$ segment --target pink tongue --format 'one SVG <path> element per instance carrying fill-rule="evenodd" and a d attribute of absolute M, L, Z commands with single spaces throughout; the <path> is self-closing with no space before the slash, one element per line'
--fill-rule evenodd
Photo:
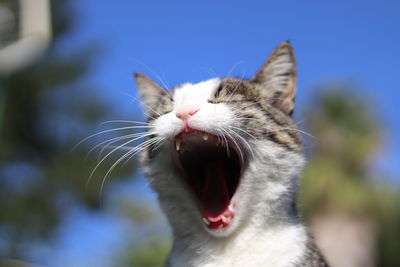
<path fill-rule="evenodd" d="M 203 208 L 203 215 L 206 217 L 217 217 L 222 214 L 229 204 L 230 199 L 229 198 L 228 190 L 224 176 L 225 172 L 224 171 L 223 162 L 214 162 L 207 163 L 205 173 L 205 183 L 202 200 Z"/>

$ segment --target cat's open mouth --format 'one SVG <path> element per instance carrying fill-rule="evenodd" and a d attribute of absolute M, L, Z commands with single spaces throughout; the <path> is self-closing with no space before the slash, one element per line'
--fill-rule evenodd
<path fill-rule="evenodd" d="M 203 218 L 203 223 L 210 229 L 221 229 L 227 227 L 231 222 L 234 216 L 234 204 L 232 200 L 238 186 L 244 165 L 243 153 L 239 143 L 230 141 L 228 138 L 216 136 L 208 133 L 197 131 L 190 131 L 178 134 L 174 141 L 174 154 L 175 164 L 182 177 L 191 190 L 198 205 Z"/>

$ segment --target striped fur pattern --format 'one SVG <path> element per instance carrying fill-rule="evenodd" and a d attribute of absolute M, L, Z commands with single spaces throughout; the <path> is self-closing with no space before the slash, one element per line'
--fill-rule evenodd
<path fill-rule="evenodd" d="M 173 247 L 165 266 L 304 266 L 317 267 L 328 266 L 316 247 L 310 235 L 298 216 L 295 206 L 298 177 L 304 164 L 300 134 L 291 116 L 293 112 L 296 87 L 296 68 L 293 50 L 289 43 L 283 43 L 275 49 L 269 58 L 254 77 L 248 80 L 233 78 L 213 79 L 196 84 L 185 83 L 165 92 L 154 82 L 143 74 L 136 74 L 136 82 L 148 116 L 149 140 L 157 139 L 145 148 L 142 154 L 142 162 L 145 173 L 152 187 L 158 195 L 160 205 L 169 220 L 173 234 Z M 191 194 L 174 169 L 171 156 L 174 151 L 173 140 L 184 128 L 182 121 L 177 118 L 176 111 L 181 105 L 199 105 L 199 110 L 191 119 L 191 128 L 233 140 L 238 146 L 247 163 L 239 185 L 232 199 L 235 204 L 235 216 L 231 225 L 226 229 L 217 233 L 208 231 L 204 226 L 201 215 Z"/>
<path fill-rule="evenodd" d="M 267 139 L 291 151 L 301 152 L 302 145 L 299 133 L 295 124 L 291 118 L 281 110 L 273 107 L 277 100 L 273 97 L 266 97 L 260 93 L 264 89 L 254 82 L 230 78 L 222 79 L 217 95 L 211 100 L 216 103 L 224 103 L 232 107 L 235 111 L 235 115 L 240 119 L 242 128 L 258 139 Z M 294 112 L 291 108 L 289 112 Z"/>

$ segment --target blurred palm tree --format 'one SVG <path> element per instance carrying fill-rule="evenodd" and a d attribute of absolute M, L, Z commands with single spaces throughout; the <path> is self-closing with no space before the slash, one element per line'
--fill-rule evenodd
<path fill-rule="evenodd" d="M 313 144 L 309 144 L 311 157 L 302 177 L 299 197 L 301 210 L 311 224 L 316 236 L 317 241 L 325 253 L 332 266 L 342 267 L 349 266 L 376 266 L 376 242 L 381 223 L 381 218 L 391 213 L 387 205 L 392 201 L 390 193 L 381 181 L 371 180 L 369 165 L 380 146 L 382 129 L 378 119 L 371 114 L 373 105 L 355 93 L 353 89 L 348 86 L 331 86 L 327 88 L 319 88 L 314 104 L 305 114 L 307 128 L 317 138 Z"/>
<path fill-rule="evenodd" d="M 120 258 L 118 263 L 117 263 L 116 267 L 158 267 L 163 266 L 167 255 L 171 248 L 171 242 L 162 237 L 158 236 L 147 236 L 146 240 L 142 240 L 141 242 L 132 244 L 132 250 L 131 250 Z"/>
<path fill-rule="evenodd" d="M 64 213 L 65 209 L 78 203 L 93 208 L 99 208 L 99 192 L 101 179 L 94 179 L 89 187 L 85 186 L 91 169 L 97 162 L 97 156 L 91 154 L 85 162 L 85 157 L 91 146 L 83 144 L 71 153 L 72 147 L 96 128 L 95 124 L 102 120 L 111 109 L 95 97 L 94 90 L 87 85 L 83 86 L 78 82 L 90 68 L 90 64 L 99 50 L 97 44 L 89 44 L 83 47 L 68 50 L 60 48 L 60 44 L 70 37 L 76 19 L 68 0 L 52 0 L 51 5 L 53 39 L 49 48 L 37 59 L 29 65 L 19 70 L 0 77 L 0 84 L 3 102 L 0 107 L 4 110 L 0 127 L 0 217 L 0 258 L 25 258 L 27 243 L 38 242 L 50 237 Z M 127 177 L 133 171 L 134 165 L 127 165 L 114 171 L 114 177 Z M 117 156 L 110 156 L 99 168 L 98 173 L 104 175 L 110 166 L 115 160 Z M 18 18 L 18 7 L 15 1 L 0 0 L 4 4 L 8 4 Z M 17 35 L 9 34 L 10 38 Z"/>
<path fill-rule="evenodd" d="M 379 198 L 371 184 L 368 166 L 380 146 L 380 138 L 381 132 L 378 120 L 371 115 L 367 103 L 354 93 L 350 87 L 334 87 L 332 88 L 321 88 L 311 109 L 305 112 L 305 117 L 308 130 L 316 137 L 315 142 L 306 146 L 311 146 L 310 153 L 311 157 L 305 170 L 302 185 L 301 200 L 304 206 L 303 211 L 306 215 L 317 212 L 339 212 L 362 216 L 375 216 L 380 209 L 380 201 L 374 198 Z"/>
<path fill-rule="evenodd" d="M 386 208 L 387 212 L 380 219 L 380 225 L 378 233 L 377 248 L 376 255 L 377 253 L 377 266 L 385 266 L 389 267 L 394 266 L 400 266 L 400 238 L 399 240 L 400 232 L 400 192 L 399 188 L 396 188 Z"/>

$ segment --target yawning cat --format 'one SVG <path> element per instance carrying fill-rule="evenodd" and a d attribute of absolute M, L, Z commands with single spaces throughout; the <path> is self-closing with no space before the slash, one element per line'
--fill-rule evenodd
<path fill-rule="evenodd" d="M 149 119 L 148 128 L 149 137 L 142 159 L 145 172 L 153 189 L 157 192 L 160 204 L 170 223 L 174 237 L 172 249 L 165 266 L 328 266 L 316 247 L 306 228 L 298 217 L 295 204 L 298 178 L 304 163 L 304 159 L 299 131 L 291 118 L 293 112 L 296 87 L 296 66 L 294 53 L 290 44 L 286 42 L 277 47 L 254 77 L 249 80 L 233 78 L 215 78 L 195 84 L 184 83 L 168 91 L 164 90 L 143 74 L 135 73 L 136 82 Z"/>

